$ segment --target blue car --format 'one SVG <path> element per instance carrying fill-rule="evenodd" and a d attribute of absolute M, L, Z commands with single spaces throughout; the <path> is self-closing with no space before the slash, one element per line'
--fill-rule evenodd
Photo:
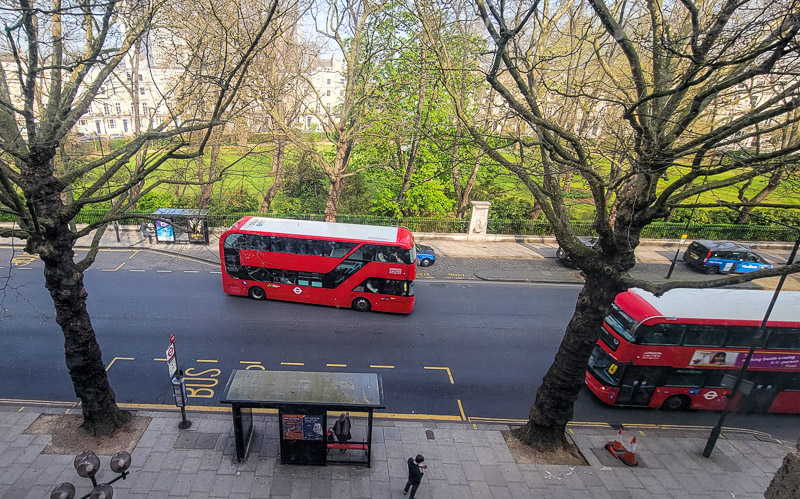
<path fill-rule="evenodd" d="M 723 242 L 700 240 L 692 242 L 684 253 L 683 258 L 689 265 L 703 271 L 707 274 L 728 273 L 744 273 L 773 267 L 747 246 L 733 242 Z"/>
<path fill-rule="evenodd" d="M 435 263 L 436 258 L 434 249 L 429 246 L 418 244 L 416 244 L 417 261 L 418 265 L 423 267 L 427 267 Z"/>

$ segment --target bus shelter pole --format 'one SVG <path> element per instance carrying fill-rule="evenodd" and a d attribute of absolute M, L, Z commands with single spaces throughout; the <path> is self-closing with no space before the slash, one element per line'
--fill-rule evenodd
<path fill-rule="evenodd" d="M 709 458 L 722 431 L 722 427 L 741 384 L 752 357 L 764 334 L 768 320 L 788 274 L 783 274 L 780 278 L 764 316 L 745 359 L 738 374 L 730 395 L 728 397 L 724 408 L 716 425 L 712 430 L 702 454 L 704 457 Z M 800 231 L 794 245 L 787 263 L 788 266 L 792 264 L 800 246 Z"/>

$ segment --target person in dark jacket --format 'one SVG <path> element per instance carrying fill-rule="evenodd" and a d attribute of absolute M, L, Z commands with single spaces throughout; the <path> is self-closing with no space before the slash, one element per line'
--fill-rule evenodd
<path fill-rule="evenodd" d="M 404 495 L 408 493 L 409 489 L 411 490 L 410 499 L 414 499 L 417 489 L 418 489 L 427 466 L 423 465 L 424 457 L 418 454 L 415 458 L 409 458 L 407 462 L 409 472 L 409 476 L 403 492 Z"/>
<path fill-rule="evenodd" d="M 349 413 L 341 413 L 338 419 L 333 427 L 333 432 L 337 440 L 341 443 L 347 443 L 351 438 L 351 423 L 349 417 Z M 342 453 L 346 452 L 346 449 L 340 449 Z"/>

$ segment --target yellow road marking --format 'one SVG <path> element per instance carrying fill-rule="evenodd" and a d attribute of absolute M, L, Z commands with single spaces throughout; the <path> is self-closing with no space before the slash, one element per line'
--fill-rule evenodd
<path fill-rule="evenodd" d="M 639 430 L 639 433 L 643 436 L 645 436 L 645 433 L 643 431 Z"/>
<path fill-rule="evenodd" d="M 467 419 L 464 412 L 461 400 L 459 399 L 457 399 L 458 404 L 460 413 L 461 415 L 461 419 L 462 421 L 466 421 Z"/>
<path fill-rule="evenodd" d="M 574 431 L 570 428 L 568 428 L 568 431 L 572 434 L 574 434 Z"/>
<path fill-rule="evenodd" d="M 445 370 L 450 380 L 451 384 L 454 384 L 454 380 L 451 371 L 449 367 L 428 366 L 424 366 L 424 369 L 433 370 Z"/>
<path fill-rule="evenodd" d="M 219 360 L 207 359 L 197 359 L 196 362 L 201 363 L 217 363 L 218 361 Z"/>
<path fill-rule="evenodd" d="M 139 250 L 137 250 L 133 252 L 128 258 L 130 259 L 137 255 L 139 252 Z"/>
<path fill-rule="evenodd" d="M 105 370 L 108 371 L 117 360 L 128 360 L 132 361 L 136 359 L 133 358 L 125 357 L 114 357 L 110 363 L 108 365 Z"/>
<path fill-rule="evenodd" d="M 241 364 L 261 364 L 261 362 L 259 361 L 240 361 Z"/>
<path fill-rule="evenodd" d="M 112 270 L 108 269 L 104 269 L 101 271 L 106 272 L 114 272 L 118 271 L 121 267 L 125 265 L 126 262 L 124 260 L 121 264 L 114 269 Z"/>
<path fill-rule="evenodd" d="M 477 430 L 478 429 L 476 424 L 473 423 L 473 429 Z"/>
<path fill-rule="evenodd" d="M 329 364 L 331 363 L 325 365 L 328 367 L 347 367 L 347 365 L 345 364 Z"/>
<path fill-rule="evenodd" d="M 381 368 L 392 369 L 396 367 L 392 365 L 391 365 L 370 365 L 370 368 Z"/>
<path fill-rule="evenodd" d="M 21 406 L 18 410 L 18 412 L 20 412 L 24 409 L 24 405 L 22 408 Z"/>
<path fill-rule="evenodd" d="M 165 361 L 165 362 L 169 360 L 165 358 L 155 358 L 152 360 L 157 361 Z"/>
<path fill-rule="evenodd" d="M 281 362 L 281 365 L 294 366 L 304 366 L 304 363 L 294 362 Z"/>

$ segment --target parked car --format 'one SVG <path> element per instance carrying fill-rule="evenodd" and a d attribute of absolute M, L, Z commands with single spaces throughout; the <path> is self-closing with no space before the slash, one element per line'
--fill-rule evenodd
<path fill-rule="evenodd" d="M 432 265 L 436 261 L 435 253 L 434 249 L 429 246 L 418 244 L 416 244 L 417 262 L 419 266 L 426 267 Z"/>
<path fill-rule="evenodd" d="M 773 268 L 764 259 L 747 246 L 739 243 L 727 241 L 717 241 L 700 240 L 692 242 L 683 254 L 683 258 L 690 266 L 703 271 L 707 274 L 728 273 L 743 273 L 755 271 L 764 268 Z"/>
<path fill-rule="evenodd" d="M 579 267 L 571 259 L 566 253 L 564 249 L 559 246 L 556 252 L 556 255 L 560 263 L 564 265 L 569 267 L 578 269 Z M 593 248 L 597 242 L 597 237 L 591 237 L 583 236 L 578 238 L 584 245 L 588 247 Z"/>

